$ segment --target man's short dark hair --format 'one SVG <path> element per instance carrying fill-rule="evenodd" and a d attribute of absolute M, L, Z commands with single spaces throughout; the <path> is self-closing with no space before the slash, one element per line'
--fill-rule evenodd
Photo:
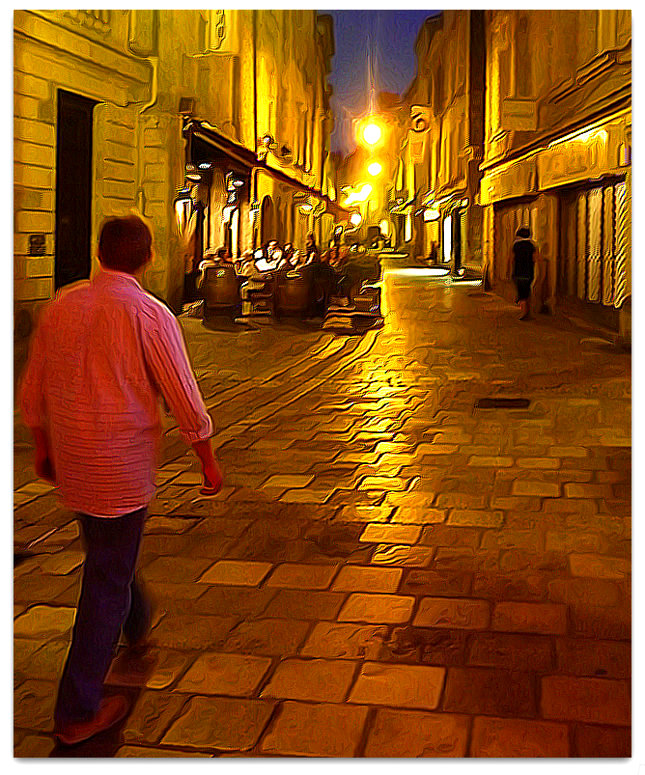
<path fill-rule="evenodd" d="M 100 263 L 109 269 L 133 274 L 148 262 L 151 256 L 152 235 L 148 226 L 141 218 L 135 215 L 109 218 L 103 223 L 100 233 L 98 250 Z"/>

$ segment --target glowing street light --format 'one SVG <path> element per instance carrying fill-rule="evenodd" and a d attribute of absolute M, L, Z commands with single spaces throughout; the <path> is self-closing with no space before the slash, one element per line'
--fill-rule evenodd
<path fill-rule="evenodd" d="M 376 123 L 372 121 L 365 125 L 362 132 L 363 138 L 368 145 L 376 145 L 381 140 L 383 133 L 382 128 Z"/>
<path fill-rule="evenodd" d="M 350 216 L 350 220 L 351 224 L 355 227 L 359 226 L 362 220 L 360 213 L 355 212 Z"/>
<path fill-rule="evenodd" d="M 382 171 L 382 165 L 378 162 L 375 161 L 370 164 L 367 169 L 369 174 L 374 177 L 379 176 Z"/>

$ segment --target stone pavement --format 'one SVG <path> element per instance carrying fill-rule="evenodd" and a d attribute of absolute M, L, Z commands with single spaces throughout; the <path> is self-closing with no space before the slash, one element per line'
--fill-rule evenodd
<path fill-rule="evenodd" d="M 93 756 L 141 757 L 286 756 L 379 757 L 622 757 L 630 754 L 630 357 L 610 347 L 602 336 L 549 317 L 519 323 L 516 308 L 478 286 L 416 276 L 413 270 L 398 270 L 384 279 L 385 327 L 360 337 L 343 337 L 295 323 L 263 324 L 258 331 L 208 331 L 195 319 L 183 320 L 189 349 L 214 422 L 227 484 L 216 498 L 199 497 L 198 464 L 167 420 L 158 495 L 151 508 L 141 559 L 142 574 L 158 606 L 148 655 L 141 661 L 138 685 L 120 689 L 119 659 L 109 678 L 110 691 L 126 691 L 133 711 L 118 728 L 73 749 L 57 749 L 51 733 L 54 695 L 74 615 L 82 555 L 74 516 L 59 507 L 50 488 L 35 479 L 23 441 L 16 447 L 15 544 L 21 556 L 15 570 L 15 755 L 20 757 Z M 493 397 L 529 399 L 528 408 L 478 408 L 477 400 Z"/>

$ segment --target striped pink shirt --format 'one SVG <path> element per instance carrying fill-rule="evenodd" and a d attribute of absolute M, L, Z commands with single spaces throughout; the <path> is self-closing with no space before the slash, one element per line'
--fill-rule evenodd
<path fill-rule="evenodd" d="M 154 496 L 154 480 L 161 429 L 158 404 L 160 395 L 166 400 L 188 444 L 212 436 L 212 425 L 189 363 L 180 326 L 171 311 L 144 290 L 132 275 L 102 269 L 93 279 L 64 288 L 44 310 L 32 340 L 30 354 L 21 387 L 21 407 L 25 423 L 31 428 L 44 428 L 48 433 L 60 496 L 67 507 L 75 511 L 105 517 L 120 516 L 146 506 Z"/>

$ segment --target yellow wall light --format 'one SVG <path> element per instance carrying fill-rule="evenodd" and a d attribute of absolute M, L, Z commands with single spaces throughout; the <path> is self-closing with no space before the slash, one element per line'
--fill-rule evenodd
<path fill-rule="evenodd" d="M 353 213 L 350 217 L 350 222 L 353 226 L 358 227 L 360 224 L 362 220 L 360 213 Z"/>
<path fill-rule="evenodd" d="M 369 174 L 374 177 L 380 175 L 383 169 L 382 165 L 378 162 L 375 161 L 370 164 L 367 169 Z"/>

